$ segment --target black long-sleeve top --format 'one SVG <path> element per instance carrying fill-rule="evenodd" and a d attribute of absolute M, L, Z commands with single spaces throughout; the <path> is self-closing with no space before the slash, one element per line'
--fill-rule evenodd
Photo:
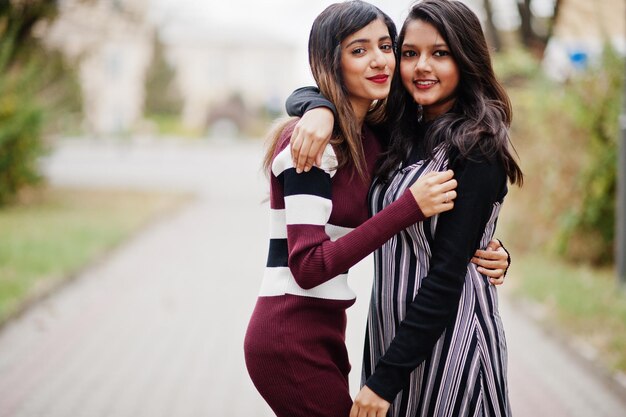
<path fill-rule="evenodd" d="M 382 397 L 391 402 L 407 383 L 411 372 L 430 356 L 434 346 L 446 328 L 454 324 L 469 262 L 479 244 L 486 225 L 492 213 L 494 203 L 502 200 L 506 192 L 506 175 L 502 164 L 485 158 L 460 158 L 456 152 L 451 152 L 450 168 L 454 170 L 457 183 L 457 196 L 453 210 L 440 214 L 437 224 L 436 235 L 432 246 L 432 255 L 428 272 L 421 282 L 419 291 L 407 309 L 406 314 L 384 356 L 379 359 L 374 372 L 366 382 L 367 386 Z M 407 165 L 417 162 L 418 158 L 407 160 Z"/>
<path fill-rule="evenodd" d="M 366 386 L 391 403 L 397 394 L 407 385 L 410 373 L 430 355 L 435 344 L 446 328 L 454 323 L 468 265 L 479 243 L 495 202 L 502 200 L 507 193 L 507 177 L 502 163 L 498 160 L 490 160 L 480 155 L 473 155 L 469 158 L 460 156 L 457 151 L 451 149 L 449 168 L 453 169 L 458 183 L 454 209 L 439 215 L 428 275 L 422 280 L 418 293 L 407 309 L 405 317 L 384 356 L 380 358 L 373 373 L 366 382 Z M 335 109 L 313 86 L 294 91 L 287 101 L 287 110 L 290 115 L 300 116 L 306 111 L 320 106 Z M 424 158 L 418 150 L 408 155 L 404 165 L 408 166 Z"/>

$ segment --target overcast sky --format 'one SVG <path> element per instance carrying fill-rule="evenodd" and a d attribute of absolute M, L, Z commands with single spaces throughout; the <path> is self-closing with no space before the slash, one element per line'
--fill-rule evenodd
<path fill-rule="evenodd" d="M 296 42 L 306 43 L 310 27 L 315 17 L 328 5 L 337 2 L 332 0 L 153 0 L 155 17 L 159 23 L 181 28 L 205 27 L 213 22 L 228 27 L 245 27 L 250 30 L 273 35 Z M 516 0 L 493 0 L 498 24 L 504 27 L 510 27 L 517 24 Z M 399 27 L 412 0 L 369 0 L 393 18 Z M 540 14 L 550 10 L 553 0 L 534 0 L 533 5 Z M 482 0 L 465 0 L 476 12 L 481 13 Z"/>
<path fill-rule="evenodd" d="M 201 37 L 203 33 L 215 33 L 216 29 L 238 38 L 260 37 L 293 44 L 301 51 L 302 69 L 302 82 L 310 82 L 306 53 L 309 31 L 315 17 L 329 5 L 338 0 L 150 0 L 152 4 L 151 10 L 152 16 L 163 34 L 191 33 Z M 518 25 L 518 15 L 516 7 L 516 0 L 492 0 L 495 11 L 496 23 L 503 28 L 510 28 Z M 399 29 L 413 0 L 368 0 L 389 15 L 396 23 Z M 534 0 L 535 12 L 539 14 L 550 13 L 554 0 Z M 464 0 L 481 17 L 483 0 Z"/>

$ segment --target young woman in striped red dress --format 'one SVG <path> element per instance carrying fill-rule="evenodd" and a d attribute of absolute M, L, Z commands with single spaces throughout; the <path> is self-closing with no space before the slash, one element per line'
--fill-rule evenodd
<path fill-rule="evenodd" d="M 435 173 L 417 182 L 385 210 L 368 219 L 367 196 L 375 165 L 382 148 L 377 137 L 363 122 L 384 117 L 384 108 L 395 66 L 393 42 L 396 34 L 393 22 L 375 6 L 359 1 L 331 5 L 316 19 L 310 34 L 309 53 L 312 72 L 322 92 L 331 98 L 339 113 L 338 128 L 330 145 L 326 146 L 321 165 L 298 175 L 291 161 L 289 142 L 295 120 L 280 126 L 267 154 L 265 165 L 270 175 L 270 240 L 268 260 L 259 296 L 247 330 L 244 346 L 246 363 L 250 376 L 258 390 L 279 417 L 347 417 L 352 405 L 348 387 L 349 362 L 345 345 L 346 309 L 354 303 L 355 297 L 346 280 L 348 269 L 401 230 L 429 216 L 452 208 L 455 184 L 451 172 Z"/>
<path fill-rule="evenodd" d="M 493 74 L 488 49 L 478 20 L 468 7 L 458 1 L 426 0 L 413 6 L 398 38 L 399 82 L 390 99 L 393 124 L 391 143 L 370 194 L 371 211 L 376 213 L 393 203 L 407 185 L 430 172 L 453 168 L 458 184 L 454 210 L 413 225 L 394 237 L 375 253 L 375 280 L 367 331 L 364 362 L 364 385 L 350 413 L 351 417 L 378 416 L 510 416 L 506 375 L 506 344 L 497 306 L 497 293 L 484 274 L 469 262 L 475 249 L 485 246 L 493 236 L 499 211 L 507 191 L 507 182 L 521 184 L 523 174 L 509 151 L 508 127 L 511 119 L 510 101 Z"/>

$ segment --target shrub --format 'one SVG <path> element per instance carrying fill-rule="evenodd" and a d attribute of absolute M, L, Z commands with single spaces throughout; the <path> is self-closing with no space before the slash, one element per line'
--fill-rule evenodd
<path fill-rule="evenodd" d="M 588 154 L 588 162 L 582 168 L 578 178 L 580 197 L 580 203 L 570 208 L 564 215 L 558 241 L 558 247 L 561 253 L 574 260 L 580 259 L 596 264 L 607 264 L 613 261 L 614 256 L 615 222 L 615 207 L 617 183 L 617 164 L 619 136 L 619 127 L 618 122 L 622 92 L 624 65 L 621 59 L 612 47 L 608 46 L 604 50 L 601 63 L 572 84 L 571 93 L 574 97 L 577 127 L 586 133 L 588 137 L 586 149 Z"/>
<path fill-rule="evenodd" d="M 42 114 L 41 110 L 34 102 L 33 82 L 35 62 L 28 59 L 20 49 L 20 45 L 29 45 L 31 41 L 23 32 L 25 23 L 18 10 L 13 9 L 9 5 L 9 9 L 1 9 L 0 20 L 0 181 L 0 205 L 4 205 L 12 199 L 21 187 L 37 182 L 39 178 L 36 163 L 42 149 L 40 137 Z"/>
<path fill-rule="evenodd" d="M 513 141 L 520 155 L 522 168 L 526 175 L 524 189 L 512 188 L 504 215 L 506 219 L 504 232 L 520 250 L 554 251 L 567 259 L 582 263 L 607 264 L 613 260 L 614 250 L 616 174 L 617 168 L 618 118 L 622 88 L 624 66 L 618 55 L 610 48 L 606 48 L 599 65 L 571 79 L 565 84 L 553 82 L 544 78 L 539 71 L 531 74 L 532 62 L 525 62 L 523 53 L 512 60 L 508 57 L 496 57 L 496 64 L 504 73 L 504 80 L 515 80 L 506 86 L 513 102 L 514 118 L 511 133 Z"/>
<path fill-rule="evenodd" d="M 17 193 L 23 186 L 35 184 L 40 180 L 37 168 L 37 159 L 41 154 L 43 148 L 40 137 L 42 122 L 42 111 L 27 97 L 17 92 L 15 86 L 8 85 L 6 78 L 0 84 L 0 206 L 10 202 Z"/>
<path fill-rule="evenodd" d="M 36 23 L 54 16 L 57 6 L 55 0 L 33 0 L 26 2 L 0 2 L 0 206 L 10 203 L 21 188 L 38 183 L 41 178 L 38 171 L 38 160 L 44 150 L 42 135 L 45 129 L 49 134 L 51 130 L 57 129 L 68 120 L 68 115 L 75 114 L 80 105 L 79 92 L 73 72 L 65 67 L 58 53 L 46 51 L 32 33 Z"/>

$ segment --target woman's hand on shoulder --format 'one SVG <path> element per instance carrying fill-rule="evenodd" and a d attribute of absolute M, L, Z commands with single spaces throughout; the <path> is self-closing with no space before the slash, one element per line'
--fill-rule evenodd
<path fill-rule="evenodd" d="M 453 177 L 455 173 L 451 170 L 441 172 L 430 172 L 421 177 L 409 188 L 424 215 L 428 217 L 450 210 L 454 207 L 453 201 L 458 194 L 454 191 L 457 186 L 457 182 Z"/>
<path fill-rule="evenodd" d="M 504 279 L 510 263 L 510 256 L 509 254 L 498 239 L 492 239 L 485 250 L 477 250 L 471 261 L 478 266 L 477 271 L 489 277 L 490 283 L 494 285 L 500 285 L 504 283 Z"/>
<path fill-rule="evenodd" d="M 318 107 L 306 112 L 296 124 L 291 137 L 291 151 L 292 159 L 298 173 L 307 172 L 315 165 L 320 166 L 323 153 L 326 146 L 330 141 L 334 126 L 334 116 L 331 110 L 325 107 Z"/>
<path fill-rule="evenodd" d="M 390 403 L 378 395 L 367 386 L 364 386 L 357 395 L 351 409 L 349 417 L 385 417 L 390 406 Z"/>

